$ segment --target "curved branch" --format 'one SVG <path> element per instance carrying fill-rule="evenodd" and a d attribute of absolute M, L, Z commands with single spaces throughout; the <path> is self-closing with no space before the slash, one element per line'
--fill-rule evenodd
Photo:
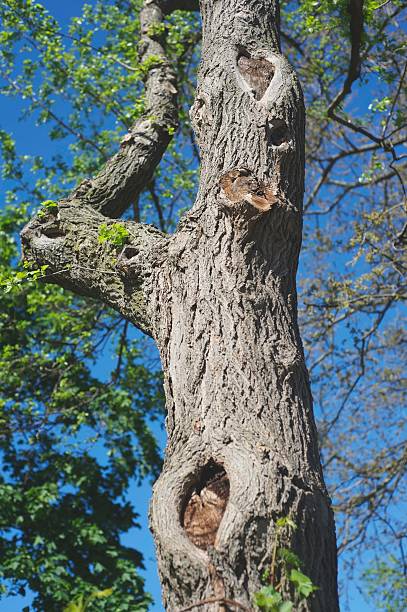
<path fill-rule="evenodd" d="M 166 246 L 167 238 L 154 227 L 129 221 L 119 223 L 123 235 L 123 244 L 117 245 L 108 239 L 101 241 L 100 229 L 102 224 L 114 226 L 115 224 L 90 207 L 83 206 L 80 201 L 62 202 L 58 207 L 47 210 L 35 218 L 26 226 L 21 234 L 24 259 L 33 264 L 48 264 L 47 281 L 54 283 L 80 294 L 98 299 L 117 311 L 147 334 L 152 335 L 152 327 L 150 319 L 148 297 L 150 293 L 149 278 L 158 252 Z"/>
<path fill-rule="evenodd" d="M 85 204 L 111 218 L 119 217 L 132 203 L 150 181 L 154 171 L 166 150 L 178 123 L 176 75 L 165 53 L 165 29 L 161 27 L 164 15 L 177 9 L 190 10 L 198 10 L 197 2 L 192 2 L 190 6 L 180 0 L 145 0 L 140 15 L 141 32 L 140 47 L 140 63 L 147 69 L 145 90 L 146 100 L 146 110 L 143 116 L 136 121 L 122 141 L 119 152 L 110 159 L 96 177 L 84 181 L 73 191 L 70 200 L 79 199 Z"/>
<path fill-rule="evenodd" d="M 165 54 L 163 28 L 160 27 L 163 20 L 163 13 L 160 0 L 145 0 L 140 16 L 141 31 L 140 50 L 140 63 L 149 67 L 146 79 L 146 110 L 144 116 L 137 120 L 123 140 L 119 152 L 110 159 L 95 179 L 84 181 L 74 192 L 72 197 L 80 199 L 106 216 L 113 218 L 120 216 L 137 197 L 145 186 L 150 181 L 154 171 L 166 149 L 178 124 L 176 76 Z"/>
<path fill-rule="evenodd" d="M 152 334 L 149 314 L 146 283 L 151 273 L 153 263 L 151 257 L 154 247 L 165 243 L 165 237 L 156 229 L 136 223 L 123 223 L 129 234 L 128 243 L 119 256 L 118 249 L 107 241 L 100 243 L 99 230 L 102 223 L 109 223 L 107 218 L 116 218 L 132 204 L 151 179 L 153 173 L 168 145 L 178 121 L 176 77 L 165 55 L 164 44 L 163 11 L 171 11 L 180 4 L 156 0 L 145 0 L 140 14 L 141 30 L 141 63 L 149 67 L 146 79 L 146 91 L 147 107 L 145 116 L 137 121 L 122 141 L 120 151 L 110 159 L 95 179 L 83 181 L 68 198 L 50 209 L 46 208 L 27 225 L 21 234 L 25 259 L 39 265 L 49 265 L 49 281 L 81 294 L 100 299 L 148 334 Z"/>

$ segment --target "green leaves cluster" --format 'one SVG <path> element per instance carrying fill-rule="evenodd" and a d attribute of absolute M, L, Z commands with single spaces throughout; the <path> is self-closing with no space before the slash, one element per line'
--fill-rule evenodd
<path fill-rule="evenodd" d="M 95 600 L 102 599 L 108 597 L 112 594 L 113 589 L 105 589 L 101 591 L 95 591 L 85 598 L 82 594 L 77 599 L 70 603 L 64 608 L 64 612 L 85 612 L 89 609 L 89 605 Z"/>
<path fill-rule="evenodd" d="M 283 597 L 281 593 L 276 590 L 273 586 L 269 585 L 262 588 L 259 592 L 255 593 L 253 600 L 256 606 L 263 612 L 291 612 L 293 608 L 293 602 L 289 601 L 283 601 Z"/>
<path fill-rule="evenodd" d="M 365 583 L 367 587 L 367 595 L 372 602 L 376 610 L 382 610 L 386 612 L 398 612 L 407 608 L 407 587 L 405 571 L 405 563 L 402 557 L 398 559 L 392 554 L 383 559 L 377 560 L 364 572 L 363 577 Z"/>
<path fill-rule="evenodd" d="M 107 223 L 102 223 L 99 228 L 98 237 L 98 241 L 101 243 L 108 242 L 114 246 L 118 247 L 122 247 L 126 243 L 128 239 L 130 234 L 123 224 L 119 223 L 112 223 L 108 225 Z"/>
<path fill-rule="evenodd" d="M 58 203 L 52 200 L 46 200 L 41 203 L 42 208 L 38 213 L 38 217 L 43 217 L 46 215 L 47 211 L 53 210 L 55 213 L 58 208 Z"/>
<path fill-rule="evenodd" d="M 139 61 L 140 24 L 138 17 L 142 0 L 110 0 L 84 4 L 82 15 L 73 18 L 68 28 L 59 24 L 39 2 L 21 2 L 17 0 L 8 0 L 0 5 L 1 32 L 0 39 L 0 68 L 4 79 L 1 94 L 23 100 L 22 116 L 48 128 L 50 139 L 65 142 L 65 155 L 42 156 L 17 155 L 13 140 L 4 130 L 0 130 L 0 146 L 5 154 L 4 175 L 12 181 L 18 179 L 17 192 L 34 195 L 33 201 L 51 198 L 57 201 L 79 182 L 95 173 L 106 159 L 116 151 L 124 132 L 145 113 L 144 79 L 149 71 L 162 63 L 162 58 L 153 54 L 143 62 Z M 151 36 L 161 35 L 165 29 L 168 39 L 168 52 L 170 60 L 179 72 L 181 86 L 180 97 L 183 119 L 187 118 L 191 100 L 191 55 L 200 36 L 197 16 L 176 11 L 168 18 L 167 23 L 152 27 Z M 176 156 L 174 146 L 168 154 L 163 167 L 188 171 L 188 161 Z M 180 173 L 165 170 L 165 185 L 160 183 L 160 191 L 168 190 L 173 195 L 167 200 L 170 207 L 177 190 L 172 185 L 171 177 Z M 140 219 L 145 220 L 155 214 L 151 199 L 146 195 L 141 203 Z M 178 196 L 181 202 L 188 199 L 188 192 Z M 26 181 L 31 169 L 34 173 L 34 181 Z M 194 57 L 192 72 L 198 62 Z M 195 181 L 190 190 L 195 190 Z"/>
<path fill-rule="evenodd" d="M 38 268 L 26 270 L 20 270 L 4 271 L 0 276 L 0 291 L 7 293 L 11 292 L 15 288 L 20 286 L 26 282 L 36 282 L 40 279 L 46 276 L 46 272 L 49 267 L 46 263 Z"/>
<path fill-rule="evenodd" d="M 312 593 L 318 589 L 312 582 L 310 578 L 297 569 L 291 569 L 289 576 L 289 580 L 294 586 L 296 591 L 301 598 L 308 598 Z"/>
<path fill-rule="evenodd" d="M 291 612 L 294 608 L 296 600 L 307 599 L 312 593 L 318 589 L 312 582 L 310 578 L 301 571 L 301 561 L 294 551 L 286 547 L 279 546 L 284 534 L 297 529 L 297 526 L 290 517 L 281 517 L 276 520 L 274 539 L 272 549 L 272 558 L 271 565 L 263 573 L 261 577 L 262 581 L 266 585 L 253 595 L 253 603 L 263 612 Z M 285 593 L 285 585 L 290 582 L 294 593 L 295 601 L 286 598 Z M 277 573 L 279 573 L 279 579 L 277 579 Z"/>
<path fill-rule="evenodd" d="M 151 350 L 129 333 L 127 324 L 92 302 L 85 302 L 55 286 L 22 283 L 1 294 L 0 334 L 0 452 L 3 468 L 0 474 L 0 592 L 2 597 L 26 593 L 28 588 L 35 593 L 33 610 L 61 610 L 71 602 L 86 602 L 87 610 L 146 610 L 150 601 L 138 571 L 142 564 L 141 553 L 121 543 L 122 534 L 137 526 L 137 513 L 126 498 L 129 485 L 157 475 L 162 461 L 148 423 L 160 415 L 164 407 L 160 372 L 143 366 L 142 357 Z M 16 267 L 19 255 L 16 234 L 27 218 L 24 209 L 11 206 L 0 212 L 0 274 L 7 277 Z M 109 342 L 114 359 L 103 358 L 102 364 L 98 365 L 99 348 Z M 113 588 L 111 596 L 95 600 L 94 592 Z"/>
<path fill-rule="evenodd" d="M 157 476 L 161 460 L 150 426 L 151 420 L 162 419 L 163 397 L 159 364 L 150 344 L 135 334 L 117 315 L 54 287 L 35 282 L 48 273 L 46 267 L 20 270 L 17 234 L 36 207 L 41 206 L 39 217 L 55 213 L 58 202 L 80 181 L 94 174 L 109 156 L 116 151 L 124 132 L 145 112 L 144 81 L 148 71 L 161 64 L 162 58 L 153 55 L 141 64 L 138 49 L 140 0 L 100 0 L 83 6 L 83 13 L 67 24 L 59 24 L 39 1 L 7 0 L 0 5 L 0 68 L 2 75 L 1 94 L 20 101 L 21 118 L 45 130 L 63 153 L 25 155 L 8 132 L 0 128 L 1 174 L 7 208 L 0 216 L 0 297 L 0 454 L 5 469 L 0 476 L 0 590 L 2 597 L 34 591 L 34 610 L 60 610 L 70 602 L 80 605 L 97 590 L 114 588 L 109 598 L 88 600 L 88 610 L 146 610 L 150 601 L 138 571 L 142 564 L 141 553 L 120 543 L 123 533 L 138 525 L 135 508 L 127 499 L 129 484 Z M 196 186 L 196 172 L 181 152 L 185 142 L 190 146 L 189 130 L 183 129 L 168 152 L 153 187 L 163 209 L 160 215 L 148 191 L 134 207 L 135 219 L 173 227 L 179 209 L 189 204 Z M 190 59 L 200 35 L 197 16 L 176 12 L 164 25 L 169 41 L 169 58 L 182 79 L 179 94 L 183 118 L 188 117 L 196 58 Z M 129 237 L 121 223 L 100 227 L 99 241 L 120 248 Z M 162 25 L 149 33 L 152 37 L 165 34 Z M 174 184 L 180 173 L 188 177 L 186 182 Z M 21 202 L 30 202 L 30 210 Z"/>

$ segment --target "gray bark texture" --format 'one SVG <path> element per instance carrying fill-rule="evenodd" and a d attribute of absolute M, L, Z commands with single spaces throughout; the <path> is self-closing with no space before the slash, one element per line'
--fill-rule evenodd
<path fill-rule="evenodd" d="M 148 38 L 148 24 L 159 21 L 172 3 L 145 2 L 145 53 L 161 53 L 164 63 L 150 73 L 146 84 L 151 106 L 160 106 L 159 119 L 135 125 L 121 150 L 95 179 L 82 184 L 71 197 L 28 225 L 21 236 L 27 259 L 49 264 L 54 282 L 83 294 L 99 298 L 155 338 L 160 351 L 165 381 L 168 441 L 162 474 L 155 483 L 149 518 L 155 539 L 165 608 L 171 612 L 189 609 L 217 611 L 253 608 L 252 595 L 261 588 L 260 574 L 270 565 L 276 519 L 289 515 L 298 526 L 287 544 L 302 558 L 304 571 L 320 589 L 297 606 L 297 611 L 332 612 L 338 611 L 335 527 L 321 470 L 309 383 L 297 322 L 296 273 L 301 242 L 304 159 L 304 109 L 302 93 L 294 72 L 280 52 L 278 5 L 277 0 L 202 0 L 203 44 L 196 99 L 190 113 L 202 159 L 200 187 L 195 204 L 170 237 L 139 223 L 123 222 L 129 233 L 128 243 L 120 252 L 108 243 L 98 242 L 98 227 L 123 211 L 148 181 L 170 138 L 166 127 L 176 123 L 175 77 L 166 63 L 162 43 Z M 185 8 L 182 1 L 173 6 Z"/>

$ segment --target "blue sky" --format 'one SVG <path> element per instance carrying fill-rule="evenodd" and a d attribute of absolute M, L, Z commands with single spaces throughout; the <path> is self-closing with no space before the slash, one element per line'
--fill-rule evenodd
<path fill-rule="evenodd" d="M 153 612 L 159 612 L 163 610 L 160 600 L 160 589 L 156 566 L 152 537 L 148 529 L 147 512 L 152 488 L 147 484 L 137 488 L 134 483 L 129 492 L 129 496 L 140 515 L 141 530 L 134 529 L 126 535 L 123 539 L 126 544 L 134 547 L 143 552 L 146 566 L 144 573 L 147 589 L 153 596 L 157 603 L 152 607 Z M 50 145 L 55 152 L 58 148 L 58 142 L 50 144 L 45 127 L 36 127 L 28 122 L 20 122 L 18 118 L 20 109 L 15 100 L 0 98 L 0 128 L 9 130 L 17 140 L 18 150 L 21 154 L 38 154 L 50 152 Z M 70 2 L 61 2 L 61 0 L 42 0 L 42 2 L 61 23 L 66 24 L 70 17 L 79 15 L 84 0 L 70 0 Z M 372 608 L 368 606 L 358 591 L 357 583 L 349 583 L 342 597 L 342 608 L 351 612 L 373 612 Z M 24 598 L 20 597 L 10 598 L 0 602 L 0 612 L 21 612 L 22 608 L 30 603 L 30 596 Z M 153 426 L 163 448 L 165 441 L 165 434 L 159 423 Z M 102 371 L 108 369 L 111 365 L 109 353 L 105 355 L 105 362 L 98 363 Z M 2 195 L 2 189 L 0 185 L 0 198 Z"/>

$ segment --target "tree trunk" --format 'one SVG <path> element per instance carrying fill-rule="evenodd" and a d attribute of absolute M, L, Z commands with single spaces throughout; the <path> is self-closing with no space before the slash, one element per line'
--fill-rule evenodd
<path fill-rule="evenodd" d="M 110 168 L 58 207 L 58 215 L 46 223 L 43 218 L 32 221 L 23 234 L 26 256 L 51 266 L 54 281 L 79 292 L 100 297 L 157 340 L 165 376 L 168 441 L 163 472 L 154 487 L 151 516 L 166 609 L 175 612 L 206 599 L 233 600 L 249 610 L 254 593 L 261 588 L 261 573 L 270 565 L 276 519 L 289 515 L 298 526 L 290 542 L 319 591 L 296 607 L 300 611 L 337 612 L 335 525 L 321 471 L 308 377 L 298 329 L 295 280 L 301 240 L 304 158 L 304 110 L 302 94 L 294 72 L 280 53 L 277 0 L 202 0 L 203 50 L 196 98 L 191 115 L 202 157 L 201 180 L 197 201 L 171 238 L 140 224 L 126 222 L 131 241 L 112 265 L 112 246 L 98 243 L 96 231 L 105 218 L 84 203 L 114 217 L 150 172 L 135 161 L 130 171 L 118 172 L 123 187 L 115 188 L 111 205 L 98 181 L 107 181 L 121 159 L 110 162 Z M 238 605 L 224 602 L 201 604 L 201 610 L 229 610 Z M 159 1 L 146 3 L 156 20 L 161 18 Z M 123 153 L 135 160 L 137 142 Z M 89 261 L 98 262 L 98 271 L 89 272 Z M 167 82 L 173 87 L 173 76 L 166 74 Z M 132 179 L 121 178 L 131 172 Z"/>
<path fill-rule="evenodd" d="M 191 112 L 203 160 L 199 198 L 169 245 L 168 255 L 154 274 L 153 312 L 155 332 L 164 368 L 168 411 L 168 444 L 163 472 L 155 486 L 151 510 L 151 523 L 156 541 L 166 609 L 174 611 L 192 601 L 219 595 L 250 605 L 250 596 L 260 588 L 260 574 L 271 562 L 271 545 L 275 519 L 289 514 L 299 527 L 293 545 L 319 591 L 302 609 L 325 612 L 337 610 L 336 553 L 333 517 L 322 477 L 308 379 L 297 322 L 295 277 L 301 240 L 301 214 L 304 166 L 304 111 L 301 90 L 293 72 L 279 51 L 277 2 L 235 1 L 202 3 L 203 49 L 196 100 Z M 222 476 L 221 469 L 225 470 L 231 493 L 218 496 L 219 512 L 205 510 L 196 495 Z M 189 505 L 194 516 L 189 539 L 182 517 Z"/>

